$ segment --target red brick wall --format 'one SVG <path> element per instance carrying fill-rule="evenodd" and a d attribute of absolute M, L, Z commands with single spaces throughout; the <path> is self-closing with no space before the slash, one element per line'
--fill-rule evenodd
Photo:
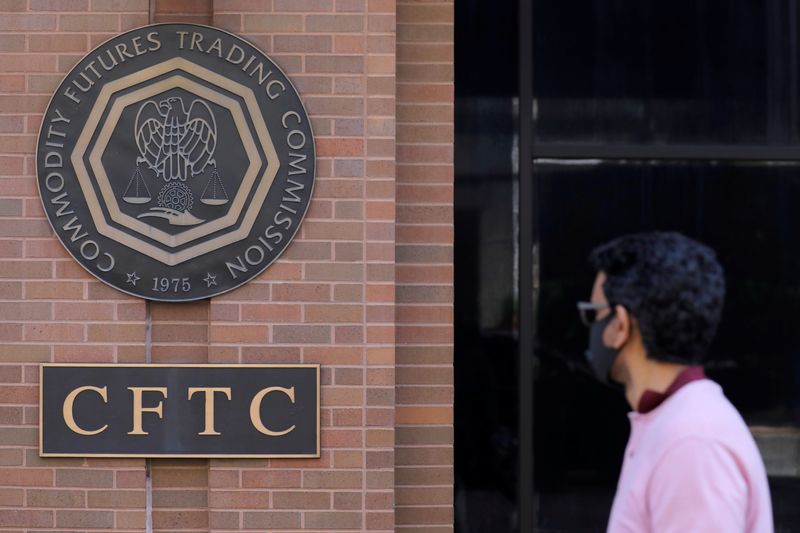
<path fill-rule="evenodd" d="M 146 484 L 151 486 L 153 531 L 315 530 L 320 531 L 363 530 L 452 531 L 452 2 L 395 2 L 391 0 L 145 0 L 1 0 L 0 13 L 0 393 L 0 530 L 86 530 L 142 531 L 146 524 Z M 243 35 L 268 53 L 294 81 L 313 121 L 318 159 L 314 197 L 301 231 L 283 256 L 260 277 L 237 290 L 208 301 L 186 304 L 151 304 L 125 295 L 93 279 L 62 249 L 45 220 L 36 189 L 34 151 L 41 115 L 58 81 L 86 51 L 118 32 L 145 24 L 150 20 L 210 23 Z M 318 460 L 153 460 L 39 459 L 37 453 L 37 364 L 44 361 L 145 362 L 297 362 L 322 364 L 322 457 Z"/>
<path fill-rule="evenodd" d="M 397 133 L 396 320 L 397 324 L 396 373 L 396 530 L 409 533 L 439 533 L 453 530 L 453 140 L 453 53 L 453 1 L 397 0 Z"/>
<path fill-rule="evenodd" d="M 0 530 L 88 529 L 140 530 L 144 522 L 144 460 L 63 459 L 39 459 L 37 447 L 38 362 L 48 361 L 121 362 L 144 360 L 145 304 L 110 288 L 86 274 L 55 239 L 45 219 L 36 189 L 34 151 L 42 112 L 65 72 L 90 48 L 121 31 L 148 23 L 147 0 L 6 0 L 0 6 L 0 66 L 0 344 L 0 495 Z"/>

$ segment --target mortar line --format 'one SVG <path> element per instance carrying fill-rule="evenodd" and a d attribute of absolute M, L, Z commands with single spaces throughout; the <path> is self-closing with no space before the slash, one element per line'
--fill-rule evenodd
<path fill-rule="evenodd" d="M 152 482 L 152 460 L 149 458 L 145 458 L 145 482 L 146 512 L 145 529 L 146 533 L 153 533 L 153 505 Z M 145 362 L 148 364 L 152 363 L 152 304 L 150 300 L 145 300 Z M 151 0 L 152 5 L 155 0 Z"/>

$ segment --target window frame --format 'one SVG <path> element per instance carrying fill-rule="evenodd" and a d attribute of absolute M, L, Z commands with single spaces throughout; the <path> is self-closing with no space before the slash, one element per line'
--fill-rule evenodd
<path fill-rule="evenodd" d="M 645 160 L 663 161 L 678 160 L 715 161 L 800 161 L 800 145 L 718 144 L 692 144 L 572 143 L 535 141 L 534 130 L 533 66 L 535 58 L 533 39 L 534 23 L 533 0 L 518 0 L 519 112 L 517 122 L 518 152 L 519 274 L 519 350 L 518 354 L 519 426 L 518 488 L 519 532 L 534 531 L 538 512 L 535 504 L 533 440 L 534 432 L 534 363 L 539 305 L 540 240 L 537 215 L 540 198 L 534 164 L 538 159 Z"/>

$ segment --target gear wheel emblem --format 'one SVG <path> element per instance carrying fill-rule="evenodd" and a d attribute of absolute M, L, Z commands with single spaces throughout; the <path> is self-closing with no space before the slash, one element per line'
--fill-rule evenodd
<path fill-rule="evenodd" d="M 173 182 L 164 186 L 158 194 L 158 206 L 165 208 L 172 209 L 178 212 L 187 212 L 192 208 L 194 199 L 190 188 L 181 182 Z"/>

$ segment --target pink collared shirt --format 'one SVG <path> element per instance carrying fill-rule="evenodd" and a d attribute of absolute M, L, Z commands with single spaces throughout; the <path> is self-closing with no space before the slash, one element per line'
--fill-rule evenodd
<path fill-rule="evenodd" d="M 763 462 L 752 436 L 740 415 L 725 397 L 719 385 L 707 378 L 686 383 L 653 409 L 645 413 L 630 412 L 631 432 L 608 526 L 608 533 L 773 533 L 773 524 L 770 494 Z"/>

